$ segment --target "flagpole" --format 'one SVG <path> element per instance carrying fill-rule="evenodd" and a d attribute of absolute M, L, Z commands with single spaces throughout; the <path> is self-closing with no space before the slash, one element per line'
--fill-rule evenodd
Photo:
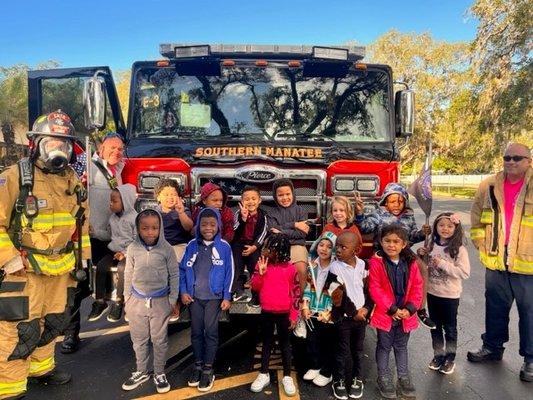
<path fill-rule="evenodd" d="M 432 143 L 431 138 L 428 139 L 427 148 L 427 154 L 425 164 L 426 162 L 425 169 L 431 168 L 432 166 Z M 427 249 L 429 242 L 429 234 L 425 235 L 424 245 Z M 430 220 L 429 220 L 431 211 L 430 213 L 426 213 L 426 217 L 425 224 L 429 226 Z"/>

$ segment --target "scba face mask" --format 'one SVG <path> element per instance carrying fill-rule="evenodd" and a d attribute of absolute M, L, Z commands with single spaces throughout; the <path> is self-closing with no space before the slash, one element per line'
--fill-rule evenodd
<path fill-rule="evenodd" d="M 65 170 L 72 156 L 72 144 L 69 140 L 64 140 L 53 137 L 45 137 L 39 141 L 39 157 L 42 161 L 46 169 L 53 173 L 57 173 Z"/>

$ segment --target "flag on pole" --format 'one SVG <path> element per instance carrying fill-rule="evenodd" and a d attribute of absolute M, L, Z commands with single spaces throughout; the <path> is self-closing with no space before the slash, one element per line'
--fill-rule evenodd
<path fill-rule="evenodd" d="M 431 213 L 432 207 L 432 176 L 431 172 L 432 158 L 432 145 L 429 141 L 427 156 L 422 171 L 416 180 L 409 186 L 408 191 L 411 194 L 415 197 L 420 207 L 426 215 L 426 219 L 428 219 Z"/>

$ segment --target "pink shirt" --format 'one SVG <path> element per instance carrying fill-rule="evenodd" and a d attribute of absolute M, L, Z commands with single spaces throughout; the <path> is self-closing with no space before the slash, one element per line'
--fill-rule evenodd
<path fill-rule="evenodd" d="M 512 222 L 516 202 L 525 180 L 523 178 L 515 183 L 511 183 L 505 178 L 504 185 L 504 201 L 505 223 L 505 245 L 508 245 L 510 234 L 510 230 Z"/>

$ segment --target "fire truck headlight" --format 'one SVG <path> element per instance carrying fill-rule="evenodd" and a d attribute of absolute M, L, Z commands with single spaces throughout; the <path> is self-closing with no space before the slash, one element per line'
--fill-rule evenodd
<path fill-rule="evenodd" d="M 343 192 L 350 191 L 350 192 L 354 190 L 355 188 L 355 180 L 351 178 L 349 179 L 344 178 L 340 178 L 335 180 L 335 191 Z"/>
<path fill-rule="evenodd" d="M 358 179 L 357 182 L 357 189 L 358 191 L 367 192 L 372 192 L 376 191 L 377 187 L 377 181 L 374 179 Z"/>

